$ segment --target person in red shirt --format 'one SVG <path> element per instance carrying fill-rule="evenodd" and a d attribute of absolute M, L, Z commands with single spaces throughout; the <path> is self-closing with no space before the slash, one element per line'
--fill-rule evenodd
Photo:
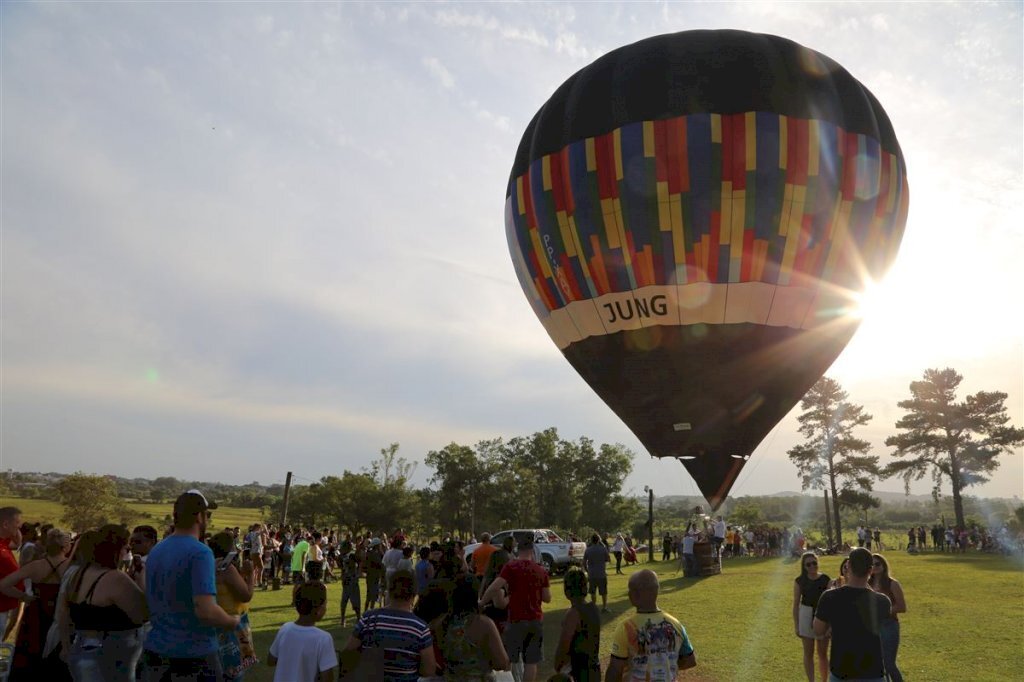
<path fill-rule="evenodd" d="M 19 566 L 11 548 L 12 543 L 16 549 L 20 544 L 21 511 L 14 507 L 2 507 L 0 511 L 0 579 L 12 574 L 18 570 Z M 0 638 L 6 638 L 9 620 L 19 607 L 19 599 L 0 594 Z M 17 588 L 24 591 L 24 583 L 18 583 Z"/>
<path fill-rule="evenodd" d="M 480 603 L 486 603 L 496 598 L 506 586 L 509 597 L 509 623 L 503 634 L 505 647 L 511 661 L 515 662 L 521 654 L 524 665 L 523 682 L 535 682 L 538 665 L 542 661 L 543 645 L 543 618 L 542 603 L 551 603 L 549 576 L 542 566 L 534 561 L 533 539 L 528 537 L 520 540 L 517 558 L 506 564 L 499 575 L 487 589 Z"/>

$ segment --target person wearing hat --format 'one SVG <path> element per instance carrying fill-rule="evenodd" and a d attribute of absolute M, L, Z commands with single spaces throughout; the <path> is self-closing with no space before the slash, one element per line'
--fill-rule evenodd
<path fill-rule="evenodd" d="M 146 596 L 151 616 L 151 628 L 144 643 L 145 681 L 160 682 L 183 679 L 214 682 L 222 677 L 218 653 L 218 629 L 234 630 L 239 626 L 240 616 L 227 614 L 216 602 L 215 562 L 211 549 L 202 542 L 213 510 L 218 507 L 194 488 L 179 496 L 174 505 L 174 532 L 155 546 L 149 554 L 146 564 Z"/>

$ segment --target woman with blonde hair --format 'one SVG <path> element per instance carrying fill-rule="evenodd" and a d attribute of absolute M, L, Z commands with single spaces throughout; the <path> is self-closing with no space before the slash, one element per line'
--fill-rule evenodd
<path fill-rule="evenodd" d="M 900 626 L 897 614 L 906 612 L 907 608 L 904 594 L 901 583 L 890 575 L 888 562 L 883 555 L 875 553 L 872 557 L 872 568 L 868 584 L 875 591 L 889 597 L 892 607 L 888 617 L 883 621 L 880 634 L 886 680 L 890 682 L 902 682 L 903 678 L 896 664 L 896 659 L 900 642 Z"/>
<path fill-rule="evenodd" d="M 813 630 L 814 613 L 821 595 L 828 587 L 830 580 L 828 575 L 818 572 L 818 557 L 812 552 L 806 552 L 800 557 L 801 572 L 794 582 L 792 611 L 796 635 L 801 639 L 803 647 L 803 662 L 805 673 L 809 682 L 813 682 L 815 669 L 814 662 L 815 649 L 817 649 L 819 674 L 822 681 L 829 679 L 828 636 L 817 637 Z"/>
<path fill-rule="evenodd" d="M 17 637 L 12 665 L 11 681 L 38 678 L 39 673 L 45 673 L 44 679 L 61 679 L 59 669 L 64 667 L 59 661 L 45 661 L 43 653 L 47 634 L 55 618 L 57 599 L 62 577 L 69 563 L 67 557 L 71 544 L 70 534 L 55 528 L 46 532 L 42 551 L 36 550 L 34 559 L 0 581 L 0 592 L 26 603 Z M 23 591 L 17 587 L 22 581 L 31 582 L 31 587 Z"/>

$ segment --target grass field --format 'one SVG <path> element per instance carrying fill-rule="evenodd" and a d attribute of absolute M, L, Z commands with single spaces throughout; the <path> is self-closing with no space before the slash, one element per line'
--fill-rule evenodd
<path fill-rule="evenodd" d="M 24 520 L 34 522 L 48 522 L 60 526 L 64 507 L 58 502 L 49 500 L 35 499 L 0 497 L 0 506 L 14 506 L 20 509 Z M 227 526 L 238 526 L 243 528 L 263 519 L 260 510 L 249 508 L 221 507 L 214 511 L 211 530 L 220 530 Z M 172 513 L 173 502 L 161 504 L 155 503 L 129 502 L 128 506 L 139 513 L 134 523 L 152 525 L 162 531 L 163 520 Z"/>
<path fill-rule="evenodd" d="M 907 596 L 908 612 L 901 617 L 902 641 L 898 660 L 904 676 L 913 682 L 967 679 L 974 681 L 1024 680 L 1024 563 L 1021 559 L 982 554 L 907 553 L 891 549 L 886 555 Z M 696 652 L 698 667 L 683 674 L 684 679 L 711 681 L 770 679 L 784 681 L 802 679 L 801 646 L 794 635 L 791 617 L 792 582 L 799 571 L 796 560 L 739 558 L 726 560 L 722 575 L 700 579 L 683 579 L 673 563 L 654 562 L 651 566 L 662 579 L 661 607 L 676 616 L 686 627 Z M 250 609 L 257 649 L 263 658 L 281 624 L 294 618 L 287 588 L 279 591 L 257 591 Z M 631 610 L 626 594 L 626 582 L 634 567 L 623 576 L 609 575 L 609 610 L 602 631 L 602 658 L 606 664 L 612 632 Z M 545 660 L 550 663 L 567 603 L 558 577 L 552 582 L 553 602 L 545 608 Z M 18 505 L 27 520 L 59 522 L 63 510 L 58 503 L 44 500 L 0 498 L 0 506 Z M 341 629 L 338 610 L 340 584 L 329 584 L 329 610 L 321 626 L 332 634 L 339 649 L 347 642 L 353 620 L 349 615 L 349 627 Z M 214 513 L 213 528 L 244 526 L 260 519 L 258 510 L 223 508 Z M 171 504 L 130 503 L 140 514 L 139 522 L 160 522 L 171 510 Z M 245 677 L 254 682 L 271 681 L 273 671 L 261 663 Z M 823 557 L 821 570 L 835 577 L 840 557 Z M 887 541 L 898 547 L 899 537 L 894 534 Z M 541 680 L 551 672 L 547 662 Z"/>
<path fill-rule="evenodd" d="M 976 681 L 1024 679 L 1020 656 L 1024 650 L 1024 566 L 1019 559 L 977 554 L 957 555 L 927 554 L 914 556 L 889 553 L 894 577 L 900 578 L 907 596 L 908 612 L 902 616 L 902 642 L 898 660 L 904 676 L 913 682 L 964 679 Z M 661 607 L 679 618 L 685 626 L 697 653 L 698 667 L 683 674 L 684 679 L 711 681 L 770 679 L 784 681 L 802 679 L 801 646 L 794 635 L 791 614 L 792 582 L 798 572 L 798 563 L 787 559 L 727 559 L 722 575 L 700 579 L 684 579 L 675 573 L 675 564 L 655 562 L 652 566 L 662 578 Z M 289 590 L 258 592 L 253 600 L 251 616 L 257 648 L 264 656 L 280 624 L 295 617 L 287 603 Z M 630 613 L 625 584 L 633 568 L 624 576 L 609 576 L 609 610 L 602 631 L 602 660 L 607 661 L 612 629 Z M 545 608 L 545 659 L 550 662 L 567 605 L 559 579 L 553 580 L 553 602 Z M 328 584 L 330 603 L 327 616 L 320 625 L 334 636 L 337 647 L 342 649 L 351 631 L 351 613 L 347 629 L 340 628 L 338 607 L 340 585 Z M 271 670 L 261 663 L 246 679 L 255 681 L 272 680 Z M 822 570 L 833 577 L 837 573 L 840 557 L 824 557 Z"/>

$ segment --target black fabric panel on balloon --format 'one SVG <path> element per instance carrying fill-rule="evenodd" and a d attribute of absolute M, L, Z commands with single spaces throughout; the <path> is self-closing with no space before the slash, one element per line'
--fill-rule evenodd
<path fill-rule="evenodd" d="M 614 50 L 573 75 L 557 90 L 530 123 L 522 139 L 511 174 L 511 180 L 523 174 L 531 161 L 559 150 L 574 141 L 603 134 L 629 123 L 703 112 L 728 114 L 752 111 L 768 111 L 792 117 L 830 121 L 846 130 L 875 137 L 887 151 L 898 153 L 899 148 L 890 121 L 873 96 L 841 66 L 829 58 L 781 37 L 730 30 L 692 31 L 657 36 Z"/>
<path fill-rule="evenodd" d="M 603 400 L 622 419 L 654 457 L 696 456 L 683 463 L 714 508 L 725 498 L 738 470 L 745 462 L 731 456 L 749 456 L 771 429 L 796 405 L 819 376 L 825 372 L 856 329 L 856 323 L 837 323 L 824 330 L 804 330 L 748 324 L 660 326 L 588 338 L 574 343 L 563 352 L 572 365 Z M 690 424 L 690 430 L 675 430 L 674 424 Z"/>

